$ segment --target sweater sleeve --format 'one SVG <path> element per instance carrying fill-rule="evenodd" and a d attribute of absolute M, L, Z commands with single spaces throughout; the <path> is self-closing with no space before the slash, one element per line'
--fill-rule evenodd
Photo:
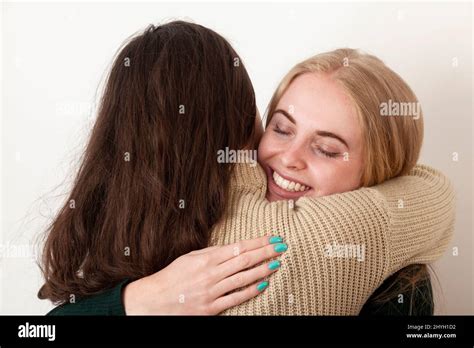
<path fill-rule="evenodd" d="M 455 218 L 455 202 L 454 189 L 447 177 L 431 167 L 424 165 L 418 165 L 411 171 L 410 175 L 393 179 L 375 187 L 371 188 L 375 193 L 388 219 L 388 227 L 386 231 L 389 248 L 388 248 L 390 263 L 387 270 L 387 274 L 391 274 L 409 264 L 420 263 L 429 263 L 439 259 L 446 250 L 453 235 Z"/>
<path fill-rule="evenodd" d="M 429 263 L 438 260 L 446 250 L 454 232 L 455 206 L 454 189 L 446 176 L 431 167 L 424 165 L 417 165 L 408 175 L 395 178 L 379 185 L 349 192 L 315 199 L 305 198 L 300 203 L 301 212 L 296 212 L 298 218 L 302 217 L 310 223 L 312 219 L 324 210 L 326 219 L 344 221 L 347 228 L 340 233 L 357 235 L 364 234 L 371 235 L 374 240 L 381 237 L 379 245 L 372 245 L 371 249 L 378 248 L 382 251 L 385 262 L 383 273 L 384 279 L 407 265 L 417 263 Z M 357 207 L 365 207 L 361 212 Z M 304 213 L 310 211 L 311 215 Z"/>
<path fill-rule="evenodd" d="M 114 287 L 96 295 L 81 299 L 75 303 L 66 303 L 56 307 L 46 314 L 48 316 L 64 316 L 93 315 L 116 316 L 122 316 L 126 315 L 122 300 L 122 291 L 124 286 L 130 282 L 128 279 L 123 281 Z"/>
<path fill-rule="evenodd" d="M 386 278 L 406 265 L 414 263 L 427 263 L 437 260 L 446 249 L 453 233 L 454 221 L 454 193 L 449 181 L 439 172 L 427 166 L 419 165 L 407 175 L 390 180 L 381 185 L 317 198 L 302 197 L 295 202 L 287 201 L 269 202 L 265 200 L 266 178 L 263 170 L 240 166 L 235 176 L 237 182 L 227 215 L 213 232 L 213 244 L 225 244 L 253 238 L 270 233 L 282 235 L 289 249 L 278 258 L 283 262 L 281 268 L 269 277 L 270 285 L 262 294 L 240 305 L 225 311 L 223 315 L 279 315 L 283 314 L 300 315 L 357 315 L 368 298 L 383 282 Z M 251 177 L 260 172 L 259 180 L 252 182 Z"/>

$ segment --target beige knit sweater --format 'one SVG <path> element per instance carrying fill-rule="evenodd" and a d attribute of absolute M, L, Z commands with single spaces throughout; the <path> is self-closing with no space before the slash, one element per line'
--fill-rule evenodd
<path fill-rule="evenodd" d="M 295 202 L 289 201 L 269 202 L 265 199 L 266 187 L 266 175 L 260 166 L 253 167 L 247 164 L 237 164 L 233 176 L 231 196 L 225 218 L 214 228 L 211 239 L 211 245 L 221 245 L 258 237 L 267 234 L 280 235 L 288 245 L 288 250 L 278 258 L 282 263 L 280 269 L 268 277 L 269 287 L 255 298 L 221 313 L 225 315 L 357 315 L 366 301 L 387 277 L 407 265 L 415 263 L 429 263 L 439 259 L 447 248 L 454 230 L 454 191 L 448 179 L 439 172 L 425 165 L 418 165 L 408 175 L 390 180 L 378 186 L 317 198 L 301 198 Z"/>

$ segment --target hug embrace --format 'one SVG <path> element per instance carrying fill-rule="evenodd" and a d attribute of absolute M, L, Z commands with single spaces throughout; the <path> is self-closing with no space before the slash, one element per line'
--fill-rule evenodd
<path fill-rule="evenodd" d="M 200 25 L 176 20 L 159 26 L 151 26 L 128 41 L 117 54 L 106 83 L 96 119 L 69 197 L 46 232 L 41 266 L 45 281 L 37 296 L 59 305 L 48 315 L 131 315 L 135 314 L 232 315 L 432 315 L 434 306 L 429 266 L 446 252 L 454 230 L 454 190 L 447 177 L 432 167 L 418 162 L 423 139 L 423 117 L 417 98 L 403 79 L 375 56 L 354 49 L 344 48 L 315 55 L 295 65 L 282 79 L 270 100 L 263 123 L 256 105 L 254 89 L 241 58 L 221 35 Z M 415 115 L 385 114 L 382 110 L 385 105 L 417 105 Z M 257 160 L 231 160 L 222 153 L 257 153 Z"/>

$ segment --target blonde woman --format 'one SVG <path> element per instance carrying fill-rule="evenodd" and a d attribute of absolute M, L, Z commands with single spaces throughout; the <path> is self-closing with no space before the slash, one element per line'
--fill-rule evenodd
<path fill-rule="evenodd" d="M 374 56 L 350 49 L 341 49 L 317 55 L 298 64 L 284 77 L 271 99 L 267 112 L 266 129 L 259 146 L 259 162 L 265 171 L 267 184 L 266 197 L 269 201 L 288 200 L 297 200 L 303 197 L 321 197 L 377 185 L 394 177 L 406 175 L 412 170 L 423 171 L 429 167 L 422 166 L 415 167 L 421 148 L 423 137 L 423 119 L 419 102 L 409 86 L 380 60 Z M 404 287 L 392 287 L 390 291 L 378 295 L 382 298 L 396 297 L 412 285 L 429 278 L 427 267 L 424 263 L 407 268 L 397 275 Z M 289 263 L 288 278 L 283 271 L 271 277 L 278 278 L 272 282 L 292 283 L 291 268 L 303 261 L 297 252 L 283 254 L 283 263 Z M 408 234 L 403 234 L 398 238 L 409 238 L 409 230 L 415 226 L 397 216 L 395 209 L 388 218 L 395 224 L 403 225 Z M 265 297 L 271 295 L 264 295 L 237 309 L 232 309 L 228 313 L 239 313 L 256 303 L 251 312 L 264 305 Z M 325 241 L 329 254 L 332 240 L 337 241 L 341 236 L 328 234 L 317 241 Z M 400 195 L 391 202 L 403 209 L 412 209 L 404 204 L 407 197 Z M 438 193 L 447 200 L 442 205 L 445 209 L 452 203 L 449 192 L 444 189 Z M 384 115 L 388 106 L 398 105 L 399 114 Z M 414 218 L 421 221 L 427 219 L 426 210 L 420 210 Z M 231 242 L 223 231 L 219 241 Z M 406 260 L 393 269 L 397 270 L 411 262 Z M 303 239 L 310 243 L 312 236 L 304 235 Z M 319 279 L 317 271 L 309 279 Z M 311 293 L 317 297 L 317 288 L 313 287 Z M 302 294 L 302 290 L 295 289 L 293 293 Z M 416 190 L 409 195 L 416 199 Z M 402 109 L 412 113 L 401 114 Z M 294 236 L 284 235 L 290 241 Z M 318 259 L 319 250 L 313 256 Z"/>
<path fill-rule="evenodd" d="M 237 194 L 228 218 L 214 231 L 214 244 L 223 244 L 254 237 L 258 226 L 278 230 L 291 247 L 281 258 L 282 269 L 270 277 L 273 289 L 238 306 L 228 309 L 225 314 L 358 314 L 364 303 L 385 278 L 407 265 L 432 261 L 445 250 L 453 228 L 452 191 L 446 178 L 440 178 L 434 169 L 422 165 L 416 166 L 423 138 L 423 119 L 417 98 L 405 82 L 376 57 L 350 49 L 341 49 L 315 56 L 295 66 L 283 79 L 273 96 L 267 111 L 266 130 L 261 140 L 258 151 L 266 185 L 255 186 L 253 191 Z M 384 116 L 382 110 L 388 105 L 411 105 L 413 114 Z M 428 199 L 440 202 L 430 207 L 420 205 L 421 192 L 428 187 L 437 187 L 436 193 Z M 376 223 L 357 208 L 378 201 L 372 209 L 383 211 Z M 426 276 L 426 266 L 406 269 L 413 281 Z M 418 241 L 426 233 L 426 244 L 435 253 L 420 253 Z M 443 225 L 444 233 L 436 234 L 425 224 L 429 222 Z M 386 228 L 372 234 L 366 232 L 385 219 Z M 243 220 L 240 216 L 249 210 L 258 214 Z M 428 178 L 423 184 L 406 174 Z M 388 272 L 381 279 L 377 274 L 383 269 Z M 262 173 L 245 171 L 245 177 Z M 396 186 L 402 182 L 406 191 Z M 265 203 L 263 196 L 275 203 Z M 283 204 L 282 200 L 290 200 L 290 204 Z"/>
<path fill-rule="evenodd" d="M 91 230 L 92 248 L 100 248 L 100 255 L 93 250 L 79 250 L 76 245 L 70 245 L 64 234 L 75 231 L 57 229 L 46 250 L 58 257 L 65 255 L 63 249 L 85 253 L 83 262 L 88 268 L 79 276 L 70 264 L 53 258 L 56 271 L 69 267 L 60 284 L 48 280 L 48 275 L 55 276 L 55 269 L 47 268 L 44 298 L 66 299 L 72 286 L 83 294 L 92 294 L 110 276 L 116 289 L 109 298 L 93 302 L 86 300 L 60 307 L 51 314 L 92 314 L 96 311 L 135 314 L 349 314 L 357 314 L 372 292 L 392 273 L 411 263 L 428 263 L 440 257 L 447 246 L 453 227 L 453 194 L 448 179 L 426 165 L 413 168 L 419 153 L 413 153 L 413 162 L 405 155 L 400 171 L 393 163 L 398 159 L 389 147 L 380 147 L 383 156 L 372 153 L 366 157 L 362 155 L 373 150 L 371 131 L 395 138 L 409 128 L 401 126 L 391 129 L 383 125 L 371 125 L 373 115 L 349 113 L 357 104 L 343 98 L 344 94 L 325 80 L 331 102 L 338 106 L 330 114 L 344 123 L 349 116 L 367 117 L 369 128 L 352 129 L 357 138 L 346 139 L 348 164 L 342 164 L 333 156 L 334 162 L 317 162 L 322 171 L 311 171 L 309 152 L 315 148 L 315 155 L 331 152 L 321 143 L 316 144 L 306 131 L 285 124 L 287 136 L 268 127 L 259 148 L 261 167 L 242 163 L 234 164 L 224 213 L 212 230 L 208 243 L 214 246 L 191 252 L 170 260 L 165 267 L 153 267 L 152 260 L 140 260 L 141 247 L 151 253 L 155 245 L 148 242 L 175 244 L 186 237 L 186 230 L 181 229 L 178 235 L 168 234 L 166 226 L 159 226 L 171 240 L 159 240 L 150 234 L 153 230 L 141 230 L 141 223 L 132 224 L 136 275 L 132 273 L 129 261 L 121 255 L 104 253 L 110 242 L 118 251 L 123 245 L 114 240 L 114 230 L 101 230 L 101 238 L 95 238 Z M 189 135 L 177 138 L 167 130 L 158 133 L 162 138 L 143 145 L 138 164 L 155 163 L 154 144 L 163 144 L 159 150 L 175 156 L 174 148 L 189 144 L 194 132 L 202 138 L 218 136 L 221 140 L 231 136 L 232 129 L 220 122 L 218 128 L 188 127 Z M 179 73 L 186 68 L 212 70 L 210 65 L 192 65 L 168 55 L 156 56 L 170 58 L 169 66 L 144 55 L 150 68 L 154 66 L 158 75 L 164 65 L 186 79 L 166 79 L 167 87 L 174 82 L 190 91 L 207 76 L 194 71 L 192 75 Z M 180 57 L 183 50 L 189 50 L 189 57 L 198 52 L 196 40 L 210 34 L 205 28 L 178 23 L 171 26 Z M 231 88 L 237 85 L 214 86 L 232 81 L 232 71 L 221 80 L 209 79 L 204 81 L 210 90 L 200 99 L 187 94 L 176 99 L 188 99 L 189 104 L 202 102 L 208 108 L 223 102 L 215 97 L 222 87 Z M 153 93 L 141 96 L 137 91 L 115 99 L 127 103 L 129 128 L 139 121 L 135 116 L 144 112 L 143 104 L 154 105 Z M 124 49 L 123 55 L 161 43 L 152 35 L 165 35 L 165 28 L 154 28 Z M 226 67 L 230 64 L 228 44 L 212 32 L 213 43 L 207 47 L 210 58 L 227 57 L 218 61 Z M 111 84 L 131 76 L 139 87 L 146 86 L 142 70 L 122 70 L 119 55 Z M 321 72 L 309 70 L 298 74 L 285 78 L 271 102 L 278 104 L 300 77 Z M 215 115 L 198 105 L 186 117 L 187 125 L 199 124 L 204 116 L 209 124 L 218 122 Z M 198 165 L 217 153 L 210 145 L 187 160 Z M 165 178 L 175 178 L 189 162 L 179 158 L 179 162 L 173 164 L 176 174 L 164 167 Z M 120 220 L 121 240 L 129 240 L 127 225 L 123 223 L 129 216 L 107 216 Z M 295 114 L 304 103 L 291 98 L 293 125 L 304 120 Z M 161 99 L 167 101 L 174 88 L 163 89 L 156 79 L 152 92 L 162 91 Z M 134 183 L 133 201 L 141 204 L 146 201 L 136 199 L 146 186 Z M 174 104 L 165 104 L 171 111 L 159 115 L 169 122 L 174 122 Z M 247 84 L 235 91 L 247 96 L 247 109 L 253 106 Z M 92 191 L 89 215 L 95 213 L 97 196 L 103 191 Z M 234 94 L 224 93 L 230 112 L 235 112 Z M 339 257 L 340 246 L 354 248 L 352 257 Z M 103 108 L 102 123 L 113 120 L 112 108 Z M 83 216 L 69 218 L 70 212 L 66 209 L 60 222 L 78 222 Z M 343 130 L 318 128 L 327 139 Z M 119 176 L 121 180 L 141 180 L 141 172 Z M 248 137 L 237 142 L 253 150 L 252 130 Z M 169 204 L 169 222 L 181 213 Z M 407 174 L 370 188 L 356 188 Z M 275 256 L 281 256 L 281 262 L 260 263 Z M 266 235 L 271 230 L 281 236 L 269 240 Z M 217 173 L 215 163 L 208 163 L 210 174 Z M 188 33 L 198 30 L 199 35 L 176 35 L 182 30 Z M 102 149 L 99 137 L 95 137 L 94 148 Z M 105 185 L 114 185 L 104 177 L 96 176 Z M 166 38 L 168 50 L 173 48 L 172 38 Z M 385 79 L 369 81 L 383 87 Z M 203 185 L 188 175 L 182 179 Z M 119 275 L 130 279 L 117 285 Z M 148 138 L 140 137 L 129 141 L 146 142 Z M 81 243 L 88 235 L 83 234 L 74 242 Z M 117 172 L 134 170 L 117 166 Z M 123 93 L 112 85 L 109 91 Z M 284 148 L 293 153 L 294 158 L 289 158 Z M 352 140 L 360 145 L 355 153 Z M 144 192 L 148 200 L 157 196 Z M 400 198 L 406 208 L 398 209 Z M 287 202 L 283 200 L 289 197 L 300 199 Z M 93 262 L 98 256 L 105 264 Z M 68 276 L 74 277 L 74 284 L 66 280 Z M 97 162 L 88 162 L 92 171 Z M 282 138 L 272 138 L 273 130 Z M 171 255 L 159 254 L 163 261 Z M 387 94 L 396 101 L 397 93 Z M 276 118 L 270 106 L 270 119 Z M 273 152 L 273 146 L 279 146 L 279 152 Z M 143 231 L 147 239 L 139 239 Z M 114 200 L 113 207 L 122 207 Z M 139 128 L 137 134 L 148 129 Z M 153 123 L 158 128 L 164 125 Z"/>

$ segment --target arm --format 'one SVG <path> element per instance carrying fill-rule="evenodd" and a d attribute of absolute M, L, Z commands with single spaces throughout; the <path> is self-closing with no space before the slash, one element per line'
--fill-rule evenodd
<path fill-rule="evenodd" d="M 228 308 L 244 302 L 265 290 L 265 284 L 261 284 L 259 280 L 277 271 L 279 267 L 269 267 L 266 261 L 281 255 L 281 251 L 275 250 L 273 243 L 281 242 L 279 238 L 272 238 L 265 236 L 219 247 L 210 247 L 190 252 L 179 257 L 162 270 L 134 281 L 125 280 L 112 288 L 99 294 L 82 299 L 75 303 L 66 303 L 50 311 L 47 315 L 156 315 L 169 314 L 196 315 L 217 314 Z"/>
<path fill-rule="evenodd" d="M 440 258 L 447 247 L 453 232 L 454 220 L 454 191 L 447 178 L 432 168 L 420 164 L 409 175 L 395 178 L 377 186 L 318 198 L 302 197 L 292 205 L 286 201 L 269 203 L 264 198 L 266 187 L 264 170 L 241 166 L 236 174 L 237 182 L 228 215 L 213 233 L 213 243 L 218 244 L 251 237 L 263 231 L 285 231 L 282 235 L 290 246 L 282 259 L 281 272 L 271 275 L 269 290 L 260 297 L 228 310 L 222 314 L 239 315 L 279 315 L 284 314 L 307 315 L 357 315 L 370 296 L 382 283 L 385 279 L 408 264 L 432 262 Z M 263 185 L 258 181 L 253 186 L 248 183 L 255 177 L 264 181 Z"/>
<path fill-rule="evenodd" d="M 409 289 L 402 293 L 404 302 L 400 303 L 397 295 L 385 301 L 377 301 L 376 298 L 379 294 L 393 287 L 396 282 L 400 288 L 404 286 L 405 279 L 398 279 L 399 271 L 392 276 L 386 279 L 382 285 L 375 291 L 366 303 L 359 314 L 361 316 L 388 315 L 433 315 L 434 307 L 431 283 L 429 279 L 421 280 L 414 288 Z M 70 303 L 59 306 L 50 311 L 47 315 L 55 316 L 76 315 L 126 315 L 122 295 L 126 285 L 131 281 L 125 280 L 117 285 L 113 288 L 102 293 L 80 301 L 76 303 Z"/>

